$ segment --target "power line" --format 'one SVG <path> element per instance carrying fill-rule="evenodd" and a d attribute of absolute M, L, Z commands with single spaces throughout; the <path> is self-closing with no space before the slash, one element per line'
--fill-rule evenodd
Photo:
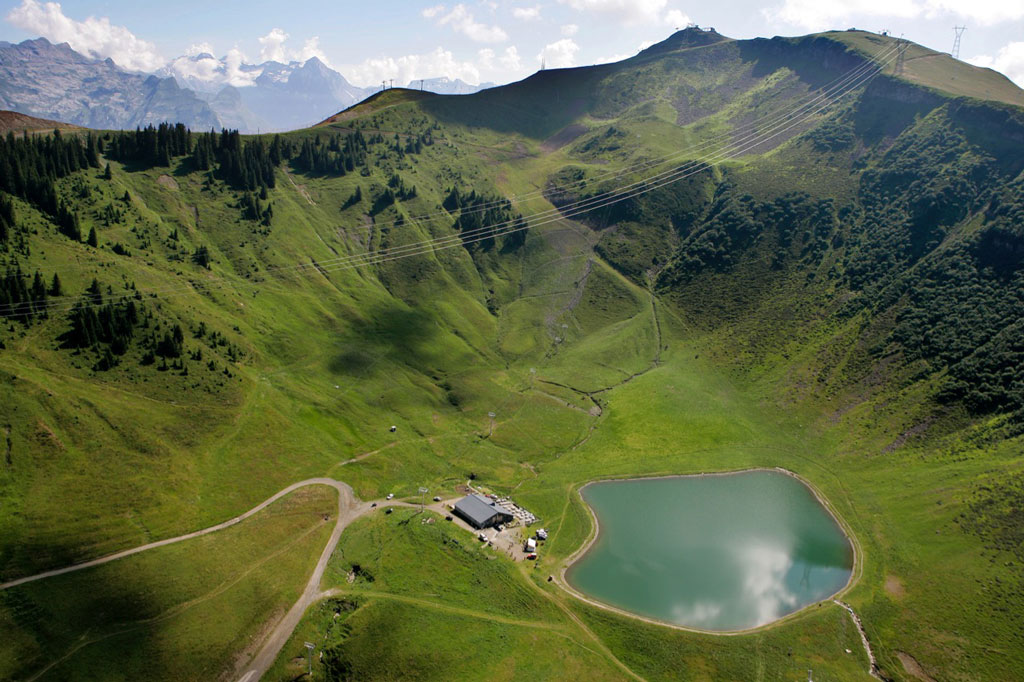
<path fill-rule="evenodd" d="M 531 218 L 540 218 L 542 222 L 522 225 L 517 220 L 508 221 L 458 234 L 395 247 L 372 253 L 356 254 L 323 261 L 267 268 L 265 273 L 314 268 L 325 273 L 333 271 L 383 263 L 403 258 L 472 243 L 575 216 L 626 200 L 704 170 L 706 165 L 713 165 L 750 150 L 802 123 L 860 85 L 886 65 L 884 62 L 874 73 L 860 74 L 858 79 L 847 84 L 845 92 L 834 93 L 829 101 L 778 131 L 782 122 L 767 131 L 749 135 L 744 139 L 701 159 L 693 160 L 683 165 L 588 199 L 536 213 Z M 146 292 L 152 294 L 190 290 L 195 291 L 197 286 L 208 286 L 233 282 L 221 276 L 205 283 L 190 283 L 183 285 L 174 285 Z M 65 297 L 76 302 L 69 305 L 59 301 L 47 304 L 44 309 L 51 310 L 70 309 L 76 306 L 95 307 L 103 303 L 84 304 L 80 298 Z M 747 143 L 729 153 L 724 149 Z M 120 296 L 121 300 L 141 295 L 135 294 Z"/>
<path fill-rule="evenodd" d="M 708 138 L 697 145 L 682 149 L 662 157 L 642 161 L 622 168 L 600 172 L 573 182 L 546 190 L 540 189 L 476 205 L 472 209 L 460 211 L 460 215 L 480 214 L 509 202 L 516 202 L 546 194 L 563 194 L 599 182 L 607 182 L 675 160 L 691 155 L 701 150 L 713 147 L 722 140 L 735 139 L 738 135 L 792 116 L 821 100 L 830 96 L 830 92 L 841 90 L 846 84 L 874 67 L 874 62 L 866 61 L 806 96 L 806 100 L 790 110 L 777 111 L 760 119 L 736 127 Z M 449 221 L 452 215 L 446 210 L 401 218 L 401 222 L 433 222 L 437 220 Z M 905 41 L 899 40 L 894 47 L 875 58 L 875 61 L 889 58 L 895 52 L 906 47 Z M 398 226 L 399 220 L 376 224 L 381 228 Z"/>
<path fill-rule="evenodd" d="M 750 133 L 717 151 L 679 166 L 589 198 L 536 213 L 529 217 L 542 222 L 525 223 L 519 218 L 457 234 L 394 247 L 371 253 L 353 254 L 323 261 L 265 268 L 264 274 L 315 268 L 324 273 L 376 264 L 477 242 L 587 213 L 640 195 L 692 175 L 764 144 L 812 117 L 857 88 L 883 69 L 892 59 L 892 49 L 885 54 L 890 58 L 880 65 L 870 62 L 857 68 L 842 80 L 846 82 L 830 95 L 820 95 L 811 101 L 826 100 L 823 104 L 794 121 L 787 121 L 806 104 L 780 118 L 765 130 Z M 145 294 L 160 294 L 195 291 L 200 287 L 236 282 L 225 277 L 218 277 L 206 282 L 192 282 L 147 290 Z M 97 307 L 103 303 L 84 303 L 82 297 L 64 297 L 47 303 L 42 309 L 49 311 L 69 310 L 75 307 Z M 0 313 L 13 314 L 32 310 L 31 302 L 0 306 Z M 141 292 L 113 297 L 122 300 L 142 296 Z"/>

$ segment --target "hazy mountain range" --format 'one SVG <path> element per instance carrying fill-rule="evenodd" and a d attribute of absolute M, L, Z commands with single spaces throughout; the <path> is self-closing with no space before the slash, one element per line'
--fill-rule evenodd
<path fill-rule="evenodd" d="M 470 84 L 458 78 L 453 79 L 446 77 L 440 77 L 428 79 L 416 79 L 409 82 L 407 87 L 411 89 L 420 89 L 440 94 L 471 94 L 495 86 L 495 84 L 490 82 L 477 85 Z"/>
<path fill-rule="evenodd" d="M 236 128 L 243 132 L 291 130 L 312 125 L 376 92 L 380 87 L 363 88 L 350 83 L 346 78 L 314 56 L 305 62 L 246 64 L 230 57 L 217 58 L 208 53 L 179 57 L 152 75 L 127 71 L 109 59 L 97 60 L 78 53 L 65 43 L 54 45 L 43 37 L 16 44 L 0 41 L 0 108 L 94 128 L 131 128 L 164 121 L 183 122 L 193 129 Z M 472 85 L 458 79 L 440 77 L 409 82 L 409 87 L 445 94 L 471 94 L 492 84 Z"/>

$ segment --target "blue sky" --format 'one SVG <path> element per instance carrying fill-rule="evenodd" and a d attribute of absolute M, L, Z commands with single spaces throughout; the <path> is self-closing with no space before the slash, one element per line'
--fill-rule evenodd
<path fill-rule="evenodd" d="M 691 22 L 737 38 L 780 35 L 798 35 L 830 28 L 884 29 L 941 51 L 952 47 L 954 25 L 966 25 L 960 57 L 1002 71 L 1024 86 L 1024 0 L 720 0 L 716 2 L 681 0 L 468 0 L 442 3 L 381 0 L 354 2 L 343 0 L 221 2 L 182 0 L 157 6 L 136 0 L 78 0 L 61 4 L 39 0 L 0 0 L 0 39 L 15 42 L 41 35 L 97 57 L 109 57 L 126 68 L 153 72 L 180 56 L 205 50 L 234 62 L 260 63 L 269 57 L 282 61 L 318 56 L 357 85 L 374 85 L 388 77 L 403 85 L 411 79 L 439 76 L 459 77 L 469 82 L 511 82 L 534 72 L 543 60 L 550 67 L 581 65 L 624 58 Z"/>

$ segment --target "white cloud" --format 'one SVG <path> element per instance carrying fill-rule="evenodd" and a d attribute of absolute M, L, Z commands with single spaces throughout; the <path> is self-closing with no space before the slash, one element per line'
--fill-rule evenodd
<path fill-rule="evenodd" d="M 983 25 L 993 25 L 1002 21 L 1018 20 L 1024 17 L 1024 3 L 1019 0 L 924 0 L 923 4 L 926 9 L 926 15 L 930 17 L 939 16 L 943 14 L 953 14 L 976 22 Z"/>
<path fill-rule="evenodd" d="M 1024 42 L 1011 42 L 1000 49 L 996 56 L 981 55 L 965 60 L 977 66 L 991 68 L 1004 74 L 1020 86 L 1024 88 Z"/>
<path fill-rule="evenodd" d="M 508 39 L 508 35 L 501 27 L 494 25 L 489 26 L 476 21 L 472 13 L 462 4 L 457 4 L 448 12 L 444 14 L 445 8 L 442 4 L 425 10 L 421 14 L 427 18 L 435 19 L 438 26 L 450 26 L 454 31 L 461 33 L 475 42 L 492 43 L 503 42 Z"/>
<path fill-rule="evenodd" d="M 441 4 L 424 9 L 421 13 L 424 18 L 433 18 L 439 14 L 444 11 L 446 5 Z"/>
<path fill-rule="evenodd" d="M 301 50 L 297 53 L 298 57 L 298 61 L 304 62 L 314 57 L 329 65 L 329 62 L 320 45 L 320 41 L 319 36 L 313 36 L 305 41 Z"/>
<path fill-rule="evenodd" d="M 262 72 L 262 70 L 248 71 L 242 71 L 241 66 L 247 62 L 245 55 L 236 47 L 229 50 L 224 59 L 224 65 L 225 67 L 224 76 L 226 84 L 236 87 L 245 87 L 253 84 L 253 82 Z"/>
<path fill-rule="evenodd" d="M 593 62 L 594 65 L 618 62 L 633 56 L 629 54 L 615 54 L 610 56 L 604 56 L 596 58 Z"/>
<path fill-rule="evenodd" d="M 782 5 L 761 10 L 768 19 L 812 30 L 820 30 L 844 27 L 852 20 L 880 17 L 907 19 L 923 17 L 929 19 L 949 16 L 983 25 L 993 25 L 1002 21 L 1010 21 L 1024 18 L 1024 2 L 1016 0 L 785 0 Z"/>
<path fill-rule="evenodd" d="M 110 58 L 119 65 L 129 70 L 154 71 L 165 64 L 166 60 L 158 54 L 153 44 L 138 38 L 125 27 L 112 25 L 107 17 L 98 18 L 91 16 L 82 21 L 73 20 L 65 15 L 60 4 L 56 2 L 41 3 L 36 0 L 22 0 L 21 4 L 10 11 L 6 16 L 7 21 L 22 29 L 42 36 L 55 43 L 67 42 L 74 50 L 94 58 Z"/>
<path fill-rule="evenodd" d="M 211 54 L 215 51 L 211 44 L 207 42 L 202 42 L 204 43 L 192 44 L 186 51 L 184 56 L 197 56 L 201 54 Z"/>
<path fill-rule="evenodd" d="M 532 7 L 517 7 L 513 9 L 513 16 L 518 19 L 529 21 L 537 19 L 540 17 L 540 5 L 536 5 Z"/>
<path fill-rule="evenodd" d="M 452 52 L 439 47 L 429 53 L 396 57 L 385 56 L 366 59 L 361 64 L 345 67 L 345 73 L 351 82 L 368 86 L 374 86 L 387 79 L 393 79 L 399 83 L 407 83 L 414 80 L 442 76 L 461 79 L 472 84 L 480 83 L 480 69 L 474 62 L 457 60 Z"/>
<path fill-rule="evenodd" d="M 501 67 L 507 71 L 516 72 L 521 72 L 523 65 L 517 50 L 516 46 L 510 46 L 505 49 L 503 56 L 499 60 Z"/>
<path fill-rule="evenodd" d="M 304 62 L 313 57 L 317 58 L 329 66 L 330 62 L 320 46 L 320 40 L 318 36 L 313 36 L 305 41 L 302 48 L 298 50 L 289 50 L 285 44 L 290 36 L 280 28 L 273 28 L 267 35 L 257 38 L 261 46 L 260 55 L 261 61 L 274 61 L 284 63 L 295 61 Z"/>
<path fill-rule="evenodd" d="M 262 61 L 268 61 L 287 62 L 284 45 L 289 35 L 281 29 L 274 27 L 267 35 L 257 38 L 261 46 L 260 57 Z"/>
<path fill-rule="evenodd" d="M 194 55 L 188 55 L 176 58 L 168 66 L 169 70 L 177 77 L 184 82 L 194 79 L 206 82 L 219 79 L 223 64 L 215 58 L 192 59 L 189 57 Z"/>
<path fill-rule="evenodd" d="M 564 68 L 573 66 L 575 63 L 575 56 L 580 48 L 571 38 L 565 38 L 545 46 L 537 56 L 537 60 L 545 65 L 549 68 Z"/>
<path fill-rule="evenodd" d="M 385 79 L 394 79 L 395 83 L 405 84 L 421 79 L 439 77 L 457 78 L 473 85 L 488 81 L 499 81 L 504 82 L 525 76 L 523 63 L 515 46 L 508 46 L 501 53 L 491 48 L 483 48 L 477 52 L 475 60 L 461 60 L 450 51 L 439 47 L 428 53 L 406 55 L 397 57 L 383 56 L 367 59 L 357 65 L 344 65 L 339 68 L 352 83 L 363 86 L 377 86 Z"/>
<path fill-rule="evenodd" d="M 600 57 L 593 61 L 594 64 L 601 64 L 617 62 L 629 58 L 655 44 L 655 41 L 647 40 L 641 42 L 637 47 L 636 52 L 631 54 L 623 53 Z"/>
<path fill-rule="evenodd" d="M 494 58 L 495 54 L 493 49 L 488 48 L 484 48 L 478 51 L 478 62 L 483 69 L 492 69 L 494 64 Z"/>
<path fill-rule="evenodd" d="M 662 19 L 668 0 L 557 0 L 562 3 L 578 11 L 600 13 L 610 15 L 617 19 L 629 24 L 642 23 L 658 23 Z"/>
<path fill-rule="evenodd" d="M 575 24 L 567 24 L 562 26 L 560 30 L 562 35 L 566 37 L 571 37 L 577 34 L 579 29 L 579 26 Z"/>
<path fill-rule="evenodd" d="M 680 29 L 685 28 L 691 21 L 690 17 L 678 9 L 670 9 L 665 15 L 663 21 L 667 25 Z"/>
<path fill-rule="evenodd" d="M 199 54 L 208 53 L 213 49 L 208 45 L 200 45 L 191 47 L 188 55 L 176 58 L 168 66 L 169 71 L 177 78 L 190 86 L 195 86 L 197 81 L 218 86 L 229 85 L 236 87 L 252 86 L 261 73 L 261 69 L 242 70 L 241 66 L 247 62 L 246 56 L 236 47 L 229 50 L 222 60 L 207 56 L 201 59 L 195 59 Z"/>

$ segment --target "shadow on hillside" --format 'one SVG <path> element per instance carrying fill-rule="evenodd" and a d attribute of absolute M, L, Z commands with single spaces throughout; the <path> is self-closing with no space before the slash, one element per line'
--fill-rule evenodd
<path fill-rule="evenodd" d="M 812 88 L 820 88 L 831 83 L 842 74 L 846 74 L 864 63 L 864 58 L 850 51 L 842 44 L 832 39 L 821 36 L 809 36 L 795 39 L 789 38 L 756 39 L 738 42 L 742 60 L 753 64 L 752 75 L 756 78 L 763 78 L 783 68 L 792 70 L 800 79 Z"/>
<path fill-rule="evenodd" d="M 125 637 L 130 639 L 129 651 L 153 653 L 159 646 L 161 637 L 160 616 L 166 609 L 152 597 L 159 580 L 136 571 L 118 570 L 117 562 L 108 565 L 44 579 L 0 591 L 0 641 L 17 642 L 16 668 L 0 670 L 0 678 L 11 673 L 10 679 L 33 679 L 54 661 L 75 650 L 74 654 L 51 670 L 43 679 L 69 679 L 111 673 L 110 667 L 125 658 L 116 654 L 125 646 Z M 70 557 L 80 556 L 80 550 L 29 542 L 21 547 L 29 555 L 48 558 L 45 564 L 37 563 L 36 567 L 74 564 Z M 122 672 L 145 663 L 136 657 Z M 142 623 L 148 619 L 158 619 L 152 623 Z M 5 648 L 0 644 L 0 660 Z"/>
<path fill-rule="evenodd" d="M 424 311 L 404 308 L 398 305 L 385 305 L 374 309 L 366 319 L 349 320 L 350 332 L 340 346 L 339 352 L 332 357 L 328 366 L 330 371 L 347 375 L 364 376 L 381 357 L 423 370 L 431 355 L 432 345 L 439 332 L 435 319 Z"/>
<path fill-rule="evenodd" d="M 468 95 L 438 97 L 421 103 L 422 109 L 441 121 L 492 130 L 505 133 L 517 133 L 539 140 L 545 139 L 575 121 L 592 107 L 594 84 L 613 69 L 614 65 L 545 70 L 540 71 L 517 83 Z"/>

